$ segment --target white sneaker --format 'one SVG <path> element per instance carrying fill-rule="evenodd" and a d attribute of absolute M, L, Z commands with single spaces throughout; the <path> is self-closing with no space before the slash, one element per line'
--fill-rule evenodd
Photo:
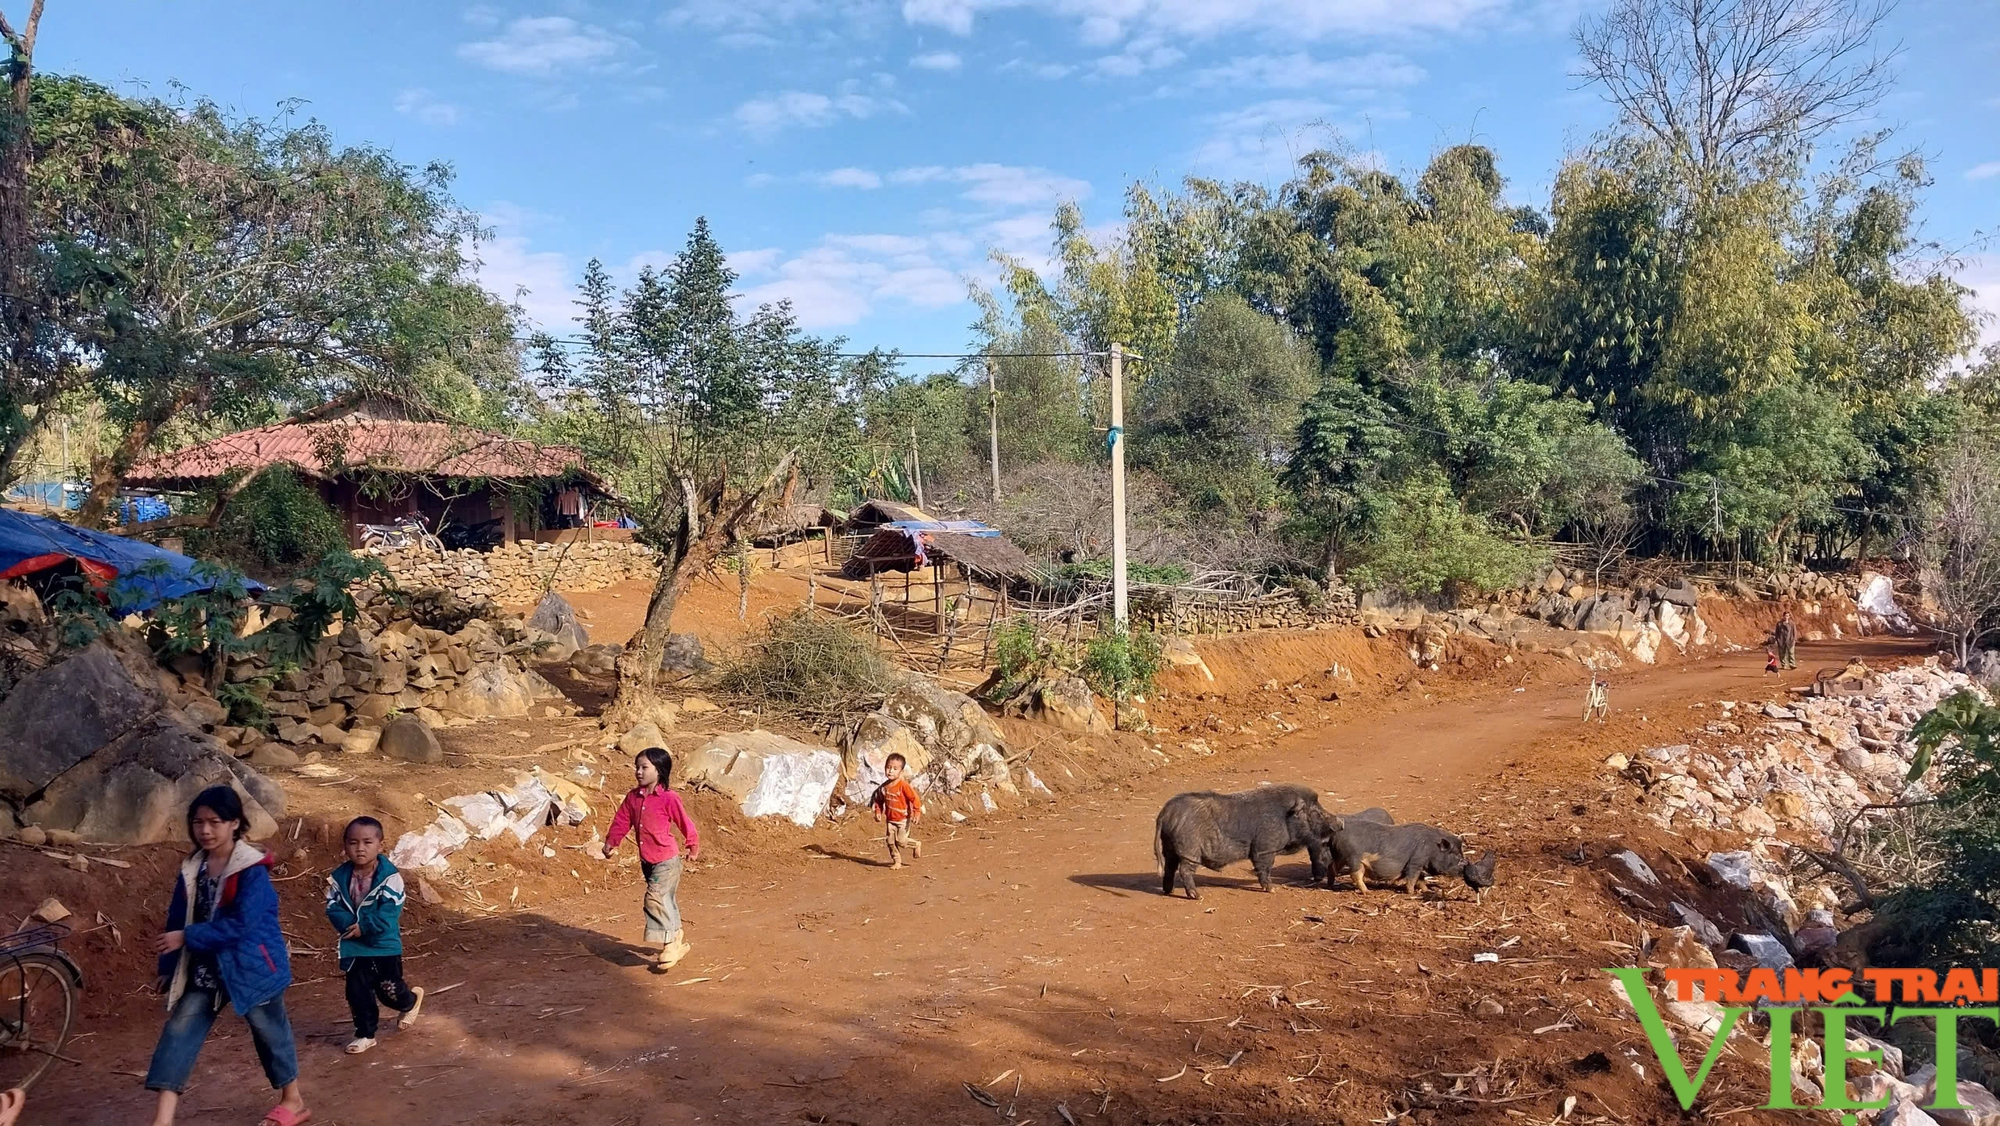
<path fill-rule="evenodd" d="M 358 1037 L 347 1044 L 344 1050 L 346 1054 L 357 1055 L 364 1053 L 376 1046 L 376 1040 L 372 1038 Z"/>
<path fill-rule="evenodd" d="M 412 1007 L 401 1015 L 398 1024 L 399 1029 L 406 1029 L 412 1026 L 417 1020 L 421 1010 L 426 991 L 420 987 L 410 987 L 414 1000 Z"/>

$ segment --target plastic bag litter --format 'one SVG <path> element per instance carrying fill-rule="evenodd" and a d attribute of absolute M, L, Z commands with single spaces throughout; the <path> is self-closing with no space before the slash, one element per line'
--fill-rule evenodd
<path fill-rule="evenodd" d="M 466 826 L 450 814 L 441 810 L 433 823 L 422 830 L 403 834 L 389 852 L 390 859 L 399 868 L 445 870 L 449 853 L 464 846 L 472 838 Z"/>
<path fill-rule="evenodd" d="M 998 807 L 992 798 L 989 791 L 981 791 L 980 795 L 983 808 L 986 812 L 991 813 L 996 812 Z"/>
<path fill-rule="evenodd" d="M 515 835 L 518 842 L 524 844 L 549 821 L 551 807 L 558 804 L 554 794 L 538 780 L 532 779 L 502 797 L 511 799 L 507 817 L 502 827 Z"/>
<path fill-rule="evenodd" d="M 1031 768 L 1024 768 L 1025 779 L 1031 789 L 1040 791 L 1053 797 L 1052 793 L 1049 789 Z"/>
<path fill-rule="evenodd" d="M 473 836 L 481 840 L 488 840 L 507 828 L 507 805 L 494 793 L 480 792 L 446 798 L 441 804 L 456 810 Z"/>
<path fill-rule="evenodd" d="M 784 816 L 802 827 L 810 827 L 827 807 L 840 778 L 842 767 L 841 757 L 829 751 L 813 751 L 809 753 L 772 755 L 764 760 L 760 776 L 741 804 L 742 813 L 752 817 L 774 815 Z"/>
<path fill-rule="evenodd" d="M 1893 580 L 1889 575 L 1872 574 L 1867 579 L 1860 595 L 1857 600 L 1858 610 L 1862 613 L 1874 616 L 1895 629 L 1907 629 L 1911 625 L 1908 614 L 1895 602 Z"/>

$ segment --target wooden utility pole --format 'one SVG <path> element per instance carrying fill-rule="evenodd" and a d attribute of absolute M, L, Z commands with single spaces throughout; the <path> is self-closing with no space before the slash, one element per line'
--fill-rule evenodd
<path fill-rule="evenodd" d="M 923 491 L 921 464 L 917 441 L 917 429 L 913 423 L 910 430 L 910 434 L 912 446 L 912 460 L 915 496 L 918 509 L 922 511 L 925 507 Z"/>
<path fill-rule="evenodd" d="M 1113 614 L 1116 628 L 1122 631 L 1126 628 L 1128 616 L 1126 541 L 1126 493 L 1125 482 L 1122 391 L 1122 370 L 1124 354 L 1122 343 L 1112 343 L 1110 349 L 1110 421 L 1109 438 L 1112 480 L 1113 547 L 1112 552 L 1113 584 Z"/>
<path fill-rule="evenodd" d="M 989 384 L 989 403 L 990 447 L 993 501 L 998 505 L 1001 495 L 1000 472 L 998 454 L 998 400 L 993 359 L 989 355 L 985 362 L 986 372 Z"/>

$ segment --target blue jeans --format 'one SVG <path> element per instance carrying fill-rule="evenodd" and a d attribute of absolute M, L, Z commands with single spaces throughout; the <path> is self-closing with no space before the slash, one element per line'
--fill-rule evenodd
<path fill-rule="evenodd" d="M 199 1054 L 219 1010 L 217 993 L 191 989 L 183 993 L 163 1028 L 145 1080 L 146 1090 L 182 1092 L 186 1087 Z M 282 993 L 245 1013 L 258 1058 L 273 1089 L 280 1089 L 297 1080 L 298 1068 L 293 1035 L 283 1003 Z"/>
<path fill-rule="evenodd" d="M 676 857 L 654 864 L 642 861 L 642 870 L 647 881 L 647 887 L 644 899 L 645 929 L 644 940 L 651 943 L 668 943 L 681 931 L 682 925 L 677 900 L 677 890 L 683 867 L 681 858 Z"/>

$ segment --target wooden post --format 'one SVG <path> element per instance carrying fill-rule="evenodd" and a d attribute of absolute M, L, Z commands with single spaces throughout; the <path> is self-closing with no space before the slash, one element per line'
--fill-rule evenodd
<path fill-rule="evenodd" d="M 932 560 L 934 599 L 934 627 L 937 633 L 941 635 L 945 632 L 942 593 L 942 574 L 945 566 L 940 558 L 933 556 Z"/>
<path fill-rule="evenodd" d="M 993 499 L 997 509 L 1001 496 L 1000 473 L 998 455 L 997 422 L 998 400 L 993 360 L 989 355 L 986 360 L 986 369 L 989 385 L 989 398 L 990 448 Z"/>
<path fill-rule="evenodd" d="M 917 442 L 917 429 L 913 423 L 910 431 L 912 447 L 912 460 L 914 484 L 917 506 L 919 510 L 925 510 L 920 454 Z"/>

